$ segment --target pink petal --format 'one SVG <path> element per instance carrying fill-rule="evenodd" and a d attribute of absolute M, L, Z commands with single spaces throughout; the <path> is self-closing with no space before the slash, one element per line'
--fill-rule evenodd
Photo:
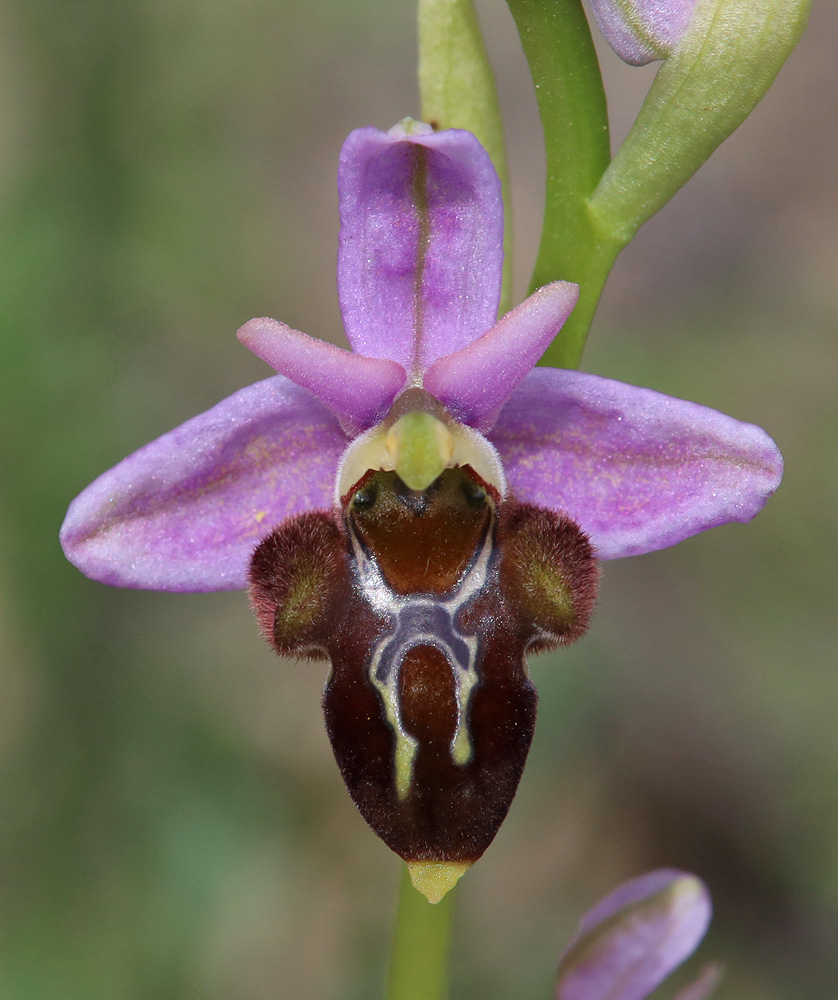
<path fill-rule="evenodd" d="M 575 284 L 559 281 L 542 287 L 499 321 L 486 333 L 466 347 L 435 362 L 424 377 L 423 387 L 443 403 L 460 421 L 485 432 L 491 428 L 504 404 L 539 359 L 556 336 L 578 300 L 579 288 Z"/>
<path fill-rule="evenodd" d="M 439 357 L 462 348 L 488 330 L 496 319 L 501 284 L 503 215 L 500 182 L 489 157 L 474 136 L 460 129 L 437 132 L 415 123 L 408 129 L 399 125 L 388 133 L 372 128 L 357 129 L 346 139 L 340 156 L 339 177 L 341 227 L 338 260 L 338 287 L 346 332 L 354 350 L 361 355 L 398 361 L 415 380 Z"/>
<path fill-rule="evenodd" d="M 310 392 L 339 417 L 345 430 L 354 434 L 371 426 L 385 417 L 395 396 L 405 385 L 407 372 L 396 362 L 354 354 L 329 343 L 308 336 L 272 319 L 260 318 L 251 320 L 237 331 L 239 340 L 265 362 L 292 381 Z"/>
<path fill-rule="evenodd" d="M 100 477 L 72 502 L 61 530 L 61 543 L 67 558 L 89 577 L 111 585 L 173 591 L 204 591 L 245 588 L 250 557 L 258 542 L 281 520 L 303 511 L 331 506 L 336 467 L 347 442 L 335 418 L 309 394 L 280 375 L 243 389 L 139 450 Z"/>
<path fill-rule="evenodd" d="M 708 889 L 695 877 L 669 868 L 647 874 L 620 887 L 602 901 L 582 919 L 579 930 L 563 955 L 559 968 L 556 1000 L 643 1000 L 693 952 L 705 934 L 712 913 Z"/>
<path fill-rule="evenodd" d="M 703 530 L 732 521 L 750 521 L 781 482 L 782 459 L 776 445 L 763 430 L 700 405 L 581 372 L 541 368 L 530 373 L 504 407 L 490 436 L 502 459 L 510 489 L 520 500 L 568 512 L 590 536 L 599 558 L 607 559 L 644 553 L 671 545 Z"/>

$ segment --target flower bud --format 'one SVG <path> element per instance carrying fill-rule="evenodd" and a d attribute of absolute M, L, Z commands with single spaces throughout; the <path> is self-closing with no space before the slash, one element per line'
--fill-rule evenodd
<path fill-rule="evenodd" d="M 635 122 L 588 203 L 595 226 L 626 243 L 643 223 L 659 210 L 751 112 L 767 91 L 795 46 L 807 22 L 812 0 L 696 0 L 693 12 L 686 20 L 688 0 L 602 0 L 594 6 L 607 37 L 623 55 L 614 39 L 628 37 L 606 26 L 605 9 L 615 25 L 640 24 L 639 36 L 648 37 L 643 26 L 654 21 L 657 36 L 666 39 L 660 50 L 667 58 L 657 74 Z M 646 20 L 629 21 L 625 11 L 642 11 Z M 634 43 L 625 50 L 640 54 L 640 43 Z M 665 9 L 667 18 L 658 17 Z"/>
<path fill-rule="evenodd" d="M 711 902 L 706 886 L 695 876 L 669 869 L 660 869 L 633 880 L 617 888 L 583 917 L 578 931 L 563 955 L 558 972 L 556 1000 L 642 1000 L 654 991 L 660 983 L 692 953 L 705 934 L 711 915 Z M 707 996 L 715 983 L 716 974 L 712 972 L 702 976 L 691 988 L 696 998 Z"/>
<path fill-rule="evenodd" d="M 686 29 L 697 0 L 590 0 L 591 7 L 603 34 L 616 53 L 625 61 L 633 65 L 642 65 L 668 56 Z"/>

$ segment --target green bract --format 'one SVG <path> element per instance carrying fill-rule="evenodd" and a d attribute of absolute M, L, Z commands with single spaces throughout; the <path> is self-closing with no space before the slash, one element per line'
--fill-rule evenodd
<path fill-rule="evenodd" d="M 544 133 L 547 168 L 544 226 L 531 289 L 561 276 L 580 284 L 579 304 L 541 363 L 563 367 L 577 367 L 603 285 L 616 257 L 645 221 L 661 209 L 757 105 L 799 39 L 808 18 L 811 0 L 698 0 L 685 30 L 672 32 L 671 46 L 636 120 L 620 150 L 609 163 L 607 115 L 597 61 L 580 0 L 507 0 L 532 72 Z M 657 17 L 663 17 L 665 1 L 653 5 Z M 598 3 L 599 16 L 608 4 Z"/>
<path fill-rule="evenodd" d="M 590 199 L 589 208 L 598 229 L 624 243 L 681 188 L 715 149 L 743 122 L 766 92 L 796 44 L 807 22 L 812 0 L 698 0 L 691 23 L 660 69 L 631 130 Z"/>

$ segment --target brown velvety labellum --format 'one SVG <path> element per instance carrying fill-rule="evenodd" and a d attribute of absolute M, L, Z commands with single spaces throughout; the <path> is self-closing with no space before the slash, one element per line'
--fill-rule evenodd
<path fill-rule="evenodd" d="M 593 556 L 590 542 L 573 521 L 565 515 L 527 504 L 509 503 L 503 506 L 498 528 L 498 544 L 503 553 L 501 576 L 507 602 L 525 628 L 529 628 L 526 639 L 527 651 L 537 652 L 572 643 L 582 636 L 589 626 L 597 598 L 599 582 L 599 567 Z"/>
<path fill-rule="evenodd" d="M 334 609 L 346 603 L 350 590 L 345 533 L 330 511 L 314 511 L 289 519 L 262 541 L 251 560 L 249 593 L 252 607 L 263 636 L 281 655 L 325 656 L 328 652 L 327 640 Z"/>
<path fill-rule="evenodd" d="M 283 654 L 327 653 L 333 665 L 323 701 L 329 737 L 347 788 L 367 823 L 406 861 L 474 862 L 492 841 L 512 802 L 528 753 L 536 718 L 536 692 L 526 672 L 525 652 L 576 639 L 587 625 L 596 595 L 597 571 L 587 539 L 572 522 L 558 514 L 508 500 L 498 506 L 495 492 L 467 467 L 447 470 L 425 491 L 410 491 L 393 472 L 368 473 L 347 497 L 343 513 L 315 512 L 282 523 L 257 549 L 251 572 L 251 599 L 265 637 Z"/>

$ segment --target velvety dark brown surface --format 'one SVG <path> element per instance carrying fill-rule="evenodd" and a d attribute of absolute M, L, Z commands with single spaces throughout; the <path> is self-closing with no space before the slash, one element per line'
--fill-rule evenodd
<path fill-rule="evenodd" d="M 485 606 L 474 613 L 472 623 L 481 629 L 479 670 L 482 677 L 471 698 L 469 724 L 474 751 L 472 760 L 464 766 L 453 763 L 450 746 L 453 719 L 450 676 L 443 690 L 425 698 L 418 695 L 427 680 L 438 674 L 439 652 L 423 646 L 408 654 L 408 696 L 403 703 L 406 727 L 420 741 L 410 793 L 404 801 L 397 800 L 393 761 L 394 735 L 380 714 L 380 699 L 368 681 L 364 665 L 348 635 L 332 649 L 333 674 L 326 687 L 324 705 L 328 732 L 347 788 L 367 821 L 389 846 L 407 860 L 476 860 L 491 842 L 514 797 L 532 737 L 536 711 L 536 693 L 523 668 L 522 647 L 505 618 Z"/>
<path fill-rule="evenodd" d="M 334 610 L 346 602 L 350 585 L 345 534 L 331 511 L 314 511 L 287 520 L 261 542 L 251 561 L 249 594 L 252 607 L 262 634 L 280 655 L 303 655 L 315 657 L 324 655 Z"/>
<path fill-rule="evenodd" d="M 574 642 L 583 635 L 589 626 L 597 598 L 600 574 L 590 543 L 574 522 L 563 514 L 526 504 L 508 502 L 500 510 L 497 545 L 504 555 L 500 574 L 506 600 L 515 606 L 520 621 L 531 625 L 533 631 L 526 636 L 528 652 L 537 652 Z"/>
<path fill-rule="evenodd" d="M 290 520 L 275 530 L 255 552 L 251 573 L 251 599 L 263 632 L 279 653 L 327 653 L 333 665 L 323 699 L 328 734 L 347 789 L 367 822 L 390 847 L 407 860 L 475 861 L 492 841 L 513 800 L 529 750 L 535 724 L 537 695 L 525 668 L 526 649 L 571 641 L 585 630 L 595 599 L 598 574 L 587 540 L 573 523 L 562 516 L 508 500 L 497 511 L 494 496 L 468 468 L 448 470 L 422 493 L 409 491 L 394 473 L 379 472 L 365 477 L 347 500 L 345 517 L 322 511 Z M 410 647 L 397 663 L 394 695 L 405 734 L 418 742 L 407 793 L 399 796 L 395 762 L 397 737 L 371 676 L 371 661 L 379 642 L 396 633 L 400 609 L 414 597 L 430 609 L 458 601 L 448 627 L 430 625 L 429 640 Z M 457 669 L 440 647 L 453 637 L 473 642 L 475 683 L 463 719 L 472 749 L 468 761 L 457 763 L 452 750 L 458 722 Z M 467 584 L 482 553 L 487 561 L 478 586 Z M 359 557 L 380 569 L 380 580 L 359 565 Z"/>

